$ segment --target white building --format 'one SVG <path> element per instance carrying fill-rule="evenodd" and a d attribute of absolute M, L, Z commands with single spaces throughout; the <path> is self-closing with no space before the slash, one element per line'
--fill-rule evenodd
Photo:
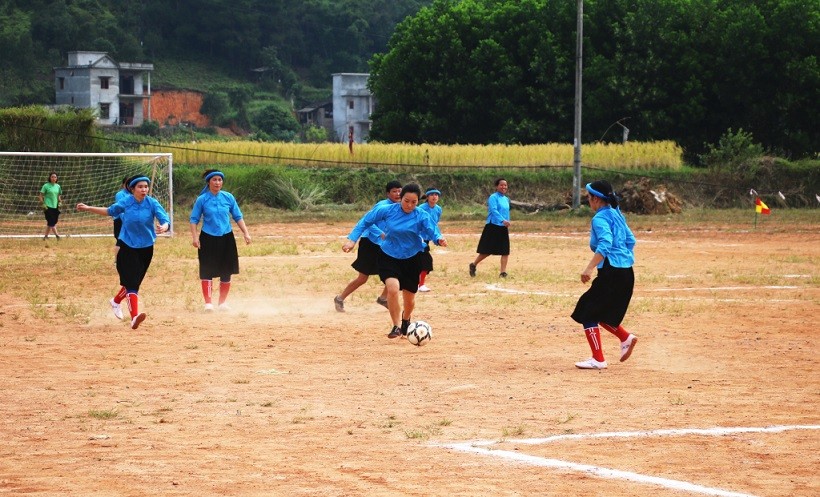
<path fill-rule="evenodd" d="M 352 133 L 353 142 L 358 143 L 368 142 L 372 122 L 371 115 L 374 110 L 374 99 L 366 85 L 370 74 L 362 73 L 332 73 L 333 81 L 332 99 L 333 107 L 333 126 L 336 140 L 343 142 L 349 142 Z"/>
<path fill-rule="evenodd" d="M 151 118 L 150 106 L 151 88 L 150 75 L 154 64 L 138 63 L 118 63 L 105 52 L 77 51 L 68 53 L 68 66 L 54 68 L 56 95 L 56 105 L 69 105 L 79 108 L 90 108 L 97 111 L 98 123 L 102 125 L 115 125 L 138 126 Z"/>

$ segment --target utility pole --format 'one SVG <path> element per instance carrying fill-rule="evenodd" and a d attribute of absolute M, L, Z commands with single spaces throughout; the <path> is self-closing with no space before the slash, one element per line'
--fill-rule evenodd
<path fill-rule="evenodd" d="M 577 210 L 580 206 L 581 172 L 581 134 L 582 112 L 581 104 L 582 100 L 582 72 L 583 50 L 583 0 L 577 0 L 577 29 L 576 52 L 575 95 L 574 141 L 574 156 L 573 195 L 572 208 Z"/>

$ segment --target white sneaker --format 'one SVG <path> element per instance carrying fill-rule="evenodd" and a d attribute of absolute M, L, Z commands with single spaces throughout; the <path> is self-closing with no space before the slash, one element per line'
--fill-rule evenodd
<path fill-rule="evenodd" d="M 117 319 L 122 320 L 123 318 L 123 314 L 122 309 L 120 304 L 116 303 L 114 299 L 112 299 L 114 298 L 110 299 L 110 303 L 112 310 L 114 314 Z"/>
<path fill-rule="evenodd" d="M 423 284 L 418 287 L 418 291 L 423 292 L 429 292 L 430 290 L 430 288 Z"/>
<path fill-rule="evenodd" d="M 580 369 L 607 369 L 607 361 L 600 362 L 592 358 L 587 359 L 587 360 L 575 363 L 575 366 Z"/>
<path fill-rule="evenodd" d="M 228 311 L 232 310 L 231 306 L 226 302 L 225 303 L 219 304 L 218 309 L 220 311 Z"/>
<path fill-rule="evenodd" d="M 207 311 L 213 311 L 214 309 L 214 307 L 212 303 L 206 303 L 204 306 L 204 310 Z"/>
<path fill-rule="evenodd" d="M 637 337 L 632 334 L 629 334 L 628 339 L 621 343 L 620 347 L 621 351 L 620 362 L 626 361 L 630 356 L 632 352 L 637 341 Z"/>
<path fill-rule="evenodd" d="M 136 330 L 139 326 L 145 319 L 146 317 L 146 313 L 142 312 L 141 312 L 132 318 L 131 325 L 132 330 Z"/>

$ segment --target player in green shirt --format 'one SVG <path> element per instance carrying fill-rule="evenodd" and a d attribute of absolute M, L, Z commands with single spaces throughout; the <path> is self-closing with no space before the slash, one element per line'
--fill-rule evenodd
<path fill-rule="evenodd" d="M 62 205 L 62 190 L 60 186 L 57 182 L 57 172 L 51 172 L 49 176 L 49 181 L 42 186 L 39 195 L 40 200 L 43 206 L 47 225 L 44 235 L 43 240 L 48 238 L 49 232 L 53 232 L 58 240 L 60 236 L 57 231 L 56 226 L 60 213 L 59 209 Z"/>

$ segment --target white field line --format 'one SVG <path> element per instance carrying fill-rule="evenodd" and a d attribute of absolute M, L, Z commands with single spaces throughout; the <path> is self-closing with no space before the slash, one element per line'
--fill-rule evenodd
<path fill-rule="evenodd" d="M 489 291 L 518 295 L 533 295 L 563 297 L 569 297 L 578 295 L 577 293 L 517 290 L 508 288 L 504 288 L 495 284 L 489 284 L 484 287 Z M 687 301 L 702 301 L 707 300 L 711 302 L 749 302 L 748 298 L 703 298 L 693 297 L 689 298 L 679 297 L 663 297 L 643 296 L 635 295 L 633 298 L 637 300 L 644 299 Z M 803 300 L 795 299 L 767 299 L 767 302 L 803 302 Z M 738 287 L 752 289 L 760 288 L 775 289 L 795 289 L 799 287 Z M 719 290 L 722 288 L 684 288 L 683 290 L 702 290 L 706 291 Z M 650 289 L 646 291 L 673 291 L 677 289 Z M 732 290 L 734 287 L 724 287 L 721 289 Z"/>
<path fill-rule="evenodd" d="M 779 433 L 792 430 L 820 430 L 820 425 L 794 425 L 788 426 L 753 427 L 720 427 L 701 429 L 667 429 L 637 432 L 611 432 L 587 434 L 558 435 L 544 438 L 497 440 L 490 440 L 445 444 L 436 444 L 432 446 L 451 449 L 457 451 L 516 461 L 534 466 L 551 468 L 584 473 L 602 478 L 627 480 L 643 484 L 650 484 L 672 489 L 707 495 L 726 497 L 755 497 L 754 495 L 698 485 L 683 481 L 670 479 L 561 460 L 529 455 L 511 451 L 490 449 L 486 447 L 499 443 L 538 445 L 567 440 L 584 440 L 606 438 L 636 438 L 696 435 L 705 436 L 724 436 L 742 433 Z"/>
<path fill-rule="evenodd" d="M 727 291 L 750 290 L 757 290 L 761 289 L 774 290 L 779 290 L 798 289 L 798 286 L 777 286 L 771 285 L 769 286 L 737 286 L 715 287 L 693 287 L 671 288 L 663 288 L 647 289 L 646 291 L 656 292 L 679 291 Z"/>

